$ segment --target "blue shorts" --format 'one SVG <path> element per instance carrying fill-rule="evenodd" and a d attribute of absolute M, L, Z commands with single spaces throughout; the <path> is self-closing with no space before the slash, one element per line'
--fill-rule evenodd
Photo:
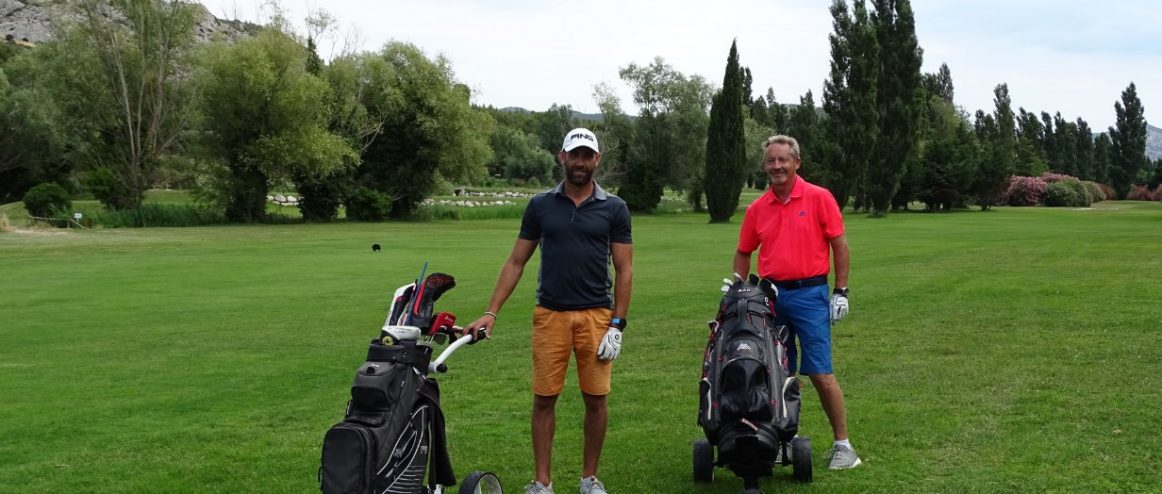
<path fill-rule="evenodd" d="M 799 348 L 802 354 L 802 366 L 798 369 L 801 374 L 832 374 L 830 322 L 829 306 L 830 302 L 828 284 L 818 286 L 792 289 L 780 289 L 776 300 L 776 324 L 782 324 L 787 326 L 793 339 L 797 339 Z M 797 361 L 796 345 L 791 341 L 787 346 L 790 369 L 795 373 Z"/>

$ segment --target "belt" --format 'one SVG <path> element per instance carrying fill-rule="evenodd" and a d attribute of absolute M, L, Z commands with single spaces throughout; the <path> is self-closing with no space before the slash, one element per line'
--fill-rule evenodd
<path fill-rule="evenodd" d="M 794 280 L 771 280 L 776 287 L 784 289 L 794 289 L 824 285 L 828 283 L 828 275 L 820 275 L 812 277 Z"/>

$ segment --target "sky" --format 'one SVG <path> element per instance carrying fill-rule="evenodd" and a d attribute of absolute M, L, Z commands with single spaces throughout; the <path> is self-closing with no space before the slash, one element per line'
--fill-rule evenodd
<path fill-rule="evenodd" d="M 770 86 L 781 103 L 796 103 L 808 89 L 821 106 L 823 82 L 829 74 L 831 19 L 828 0 L 763 0 L 675 1 L 609 0 L 561 1 L 551 0 L 277 0 L 286 17 L 306 32 L 304 20 L 309 12 L 325 11 L 335 19 L 335 30 L 320 40 L 320 54 L 325 58 L 345 50 L 375 51 L 391 40 L 413 43 L 431 56 L 439 54 L 450 60 L 458 80 L 473 88 L 473 103 L 498 107 L 516 106 L 540 112 L 555 103 L 588 113 L 597 113 L 593 87 L 604 82 L 616 90 L 625 112 L 635 114 L 631 88 L 619 79 L 618 70 L 632 63 L 643 67 L 658 57 L 685 75 L 700 75 L 715 86 L 720 86 L 731 41 L 737 39 L 741 64 L 752 69 L 755 95 L 763 95 Z M 1162 9 L 1147 0 L 912 0 L 918 40 L 924 51 L 923 72 L 936 72 L 942 63 L 948 64 L 954 81 L 955 103 L 969 113 L 994 110 L 993 88 L 1007 82 L 1015 110 L 1060 112 L 1067 121 L 1082 118 L 1097 132 L 1115 124 L 1114 104 L 1133 81 L 1149 122 L 1162 127 Z M 272 12 L 267 0 L 200 0 L 215 16 L 264 23 Z"/>

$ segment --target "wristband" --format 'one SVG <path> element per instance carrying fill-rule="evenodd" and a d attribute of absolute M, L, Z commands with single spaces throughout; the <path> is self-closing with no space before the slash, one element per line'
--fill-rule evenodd
<path fill-rule="evenodd" d="M 482 314 L 491 316 L 495 319 L 493 320 L 498 320 L 498 317 L 496 313 L 490 311 L 486 311 Z"/>
<path fill-rule="evenodd" d="M 846 287 L 836 287 L 833 292 L 836 295 L 840 295 L 844 297 L 849 297 L 850 290 Z"/>

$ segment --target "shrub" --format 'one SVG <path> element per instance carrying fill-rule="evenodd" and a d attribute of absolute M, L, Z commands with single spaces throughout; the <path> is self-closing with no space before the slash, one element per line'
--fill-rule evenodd
<path fill-rule="evenodd" d="M 365 221 L 381 221 L 387 219 L 391 211 L 392 203 L 391 198 L 385 194 L 376 190 L 365 187 L 360 187 L 347 200 L 346 214 L 348 218 Z"/>
<path fill-rule="evenodd" d="M 1081 199 L 1081 203 L 1074 207 L 1088 207 L 1092 204 L 1093 200 L 1088 190 L 1080 180 L 1076 179 L 1074 180 L 1062 180 L 1061 182 L 1076 192 Z"/>
<path fill-rule="evenodd" d="M 37 185 L 28 190 L 22 199 L 29 216 L 50 217 L 60 214 L 65 214 L 73 207 L 66 190 L 58 184 L 49 182 Z"/>
<path fill-rule="evenodd" d="M 1095 182 L 1089 181 L 1082 181 L 1082 183 L 1089 195 L 1091 204 L 1103 201 L 1107 199 L 1100 185 Z"/>
<path fill-rule="evenodd" d="M 1141 185 L 1132 185 L 1130 190 L 1126 197 L 1127 200 L 1151 201 L 1155 200 L 1154 194 L 1147 188 Z"/>
<path fill-rule="evenodd" d="M 1034 206 L 1040 204 L 1044 198 L 1048 185 L 1042 178 L 1036 177 L 1014 176 L 1010 180 L 1010 184 L 1003 198 L 1004 202 L 1011 206 Z"/>
<path fill-rule="evenodd" d="M 1063 180 L 1049 184 L 1047 188 L 1044 199 L 1045 205 L 1051 207 L 1081 207 L 1088 206 L 1085 194 L 1084 189 L 1080 188 L 1080 183 L 1066 180 Z"/>
<path fill-rule="evenodd" d="M 1162 201 L 1162 184 L 1159 184 L 1154 190 L 1152 194 L 1153 195 L 1155 200 L 1160 201 Z"/>
<path fill-rule="evenodd" d="M 89 219 L 95 224 L 109 228 L 144 227 L 183 227 L 222 224 L 226 223 L 224 212 L 208 206 L 185 204 L 144 204 L 135 209 L 95 211 L 88 214 Z"/>

